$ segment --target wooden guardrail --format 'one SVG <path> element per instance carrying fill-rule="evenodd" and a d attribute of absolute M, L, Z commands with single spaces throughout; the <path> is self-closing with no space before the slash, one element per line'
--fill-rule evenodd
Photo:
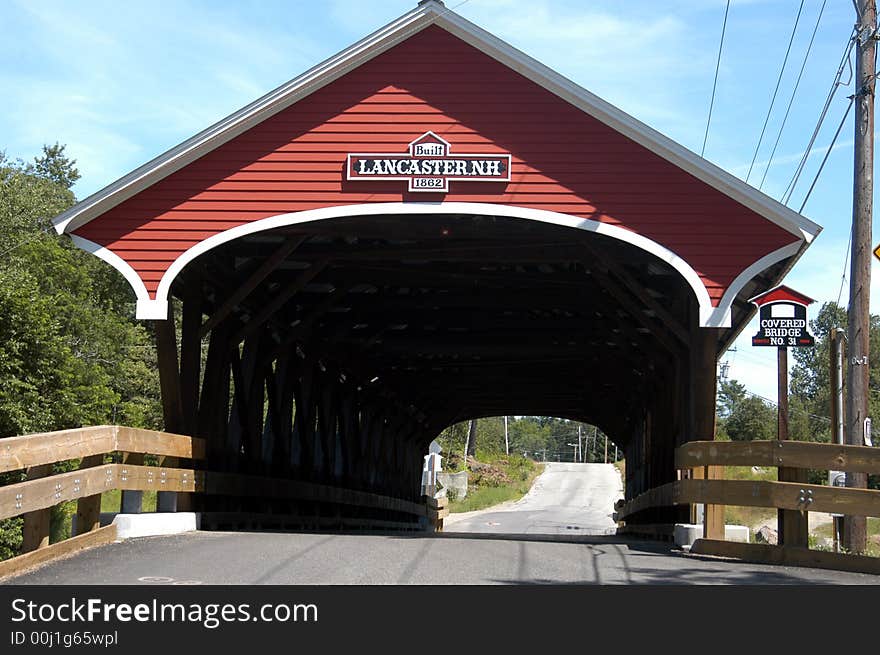
<path fill-rule="evenodd" d="M 98 530 L 101 494 L 109 490 L 200 493 L 247 497 L 304 500 L 385 510 L 425 518 L 437 530 L 442 529 L 442 519 L 446 515 L 445 500 L 426 498 L 424 504 L 372 493 L 295 480 L 215 472 L 172 466 L 145 466 L 138 463 L 104 463 L 105 456 L 114 453 L 156 455 L 173 465 L 180 459 L 197 461 L 205 458 L 205 440 L 188 436 L 119 426 L 97 426 L 0 439 L 0 473 L 23 472 L 25 480 L 0 487 L 0 519 L 24 516 L 22 553 L 49 548 L 49 509 L 60 503 L 77 500 L 77 536 Z M 55 474 L 50 473 L 52 463 L 81 459 L 78 470 Z M 97 539 L 68 539 L 70 543 L 95 545 Z M 44 561 L 48 555 L 29 556 L 26 561 Z M 103 538 L 112 540 L 111 531 L 102 531 Z M 378 521 L 391 527 L 394 521 Z M 0 571 L 10 568 L 5 562 Z"/>
<path fill-rule="evenodd" d="M 880 491 L 788 482 L 708 479 L 682 479 L 652 489 L 625 503 L 618 511 L 618 518 L 623 519 L 647 508 L 696 503 L 745 506 L 839 513 L 861 516 L 880 516 Z M 722 442 L 705 441 L 688 443 L 675 450 L 676 469 L 687 470 L 701 467 L 744 466 L 778 467 L 880 473 L 880 448 L 784 441 Z"/>
<path fill-rule="evenodd" d="M 619 506 L 617 516 L 619 521 L 650 508 L 702 503 L 708 506 L 722 506 L 727 505 L 774 508 L 804 512 L 824 512 L 857 516 L 880 517 L 880 491 L 792 482 L 733 480 L 722 479 L 725 466 L 785 467 L 791 469 L 837 470 L 847 472 L 880 473 L 880 448 L 832 444 L 775 440 L 743 442 L 698 441 L 685 444 L 675 451 L 675 463 L 677 470 L 686 472 L 684 478 L 649 490 Z M 772 547 L 756 548 L 749 544 L 724 543 L 723 521 L 720 532 L 707 526 L 704 531 L 705 539 L 695 543 L 691 551 L 708 553 L 711 549 L 724 556 L 739 551 L 744 559 L 754 560 L 758 553 L 766 553 L 762 561 L 798 563 L 835 568 L 853 567 L 852 560 L 845 564 L 833 557 L 808 557 L 791 553 L 784 555 L 775 554 Z M 859 564 L 860 569 L 880 573 L 880 561 L 875 558 L 862 558 L 867 564 Z M 830 566 L 836 561 L 840 566 Z"/>
<path fill-rule="evenodd" d="M 117 452 L 140 453 L 203 460 L 205 451 L 204 440 L 183 435 L 119 426 L 95 426 L 6 438 L 0 439 L 0 472 L 6 472 L 80 458 Z"/>
<path fill-rule="evenodd" d="M 880 448 L 862 446 L 807 442 L 770 440 L 766 441 L 727 442 L 719 441 L 698 441 L 686 443 L 676 450 L 675 463 L 677 469 L 689 469 L 708 465 L 784 467 L 874 473 L 880 473 Z"/>

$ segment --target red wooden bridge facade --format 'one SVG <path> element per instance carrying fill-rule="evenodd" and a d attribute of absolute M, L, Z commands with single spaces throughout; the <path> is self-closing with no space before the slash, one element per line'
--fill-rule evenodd
<path fill-rule="evenodd" d="M 138 298 L 138 316 L 156 323 L 166 430 L 204 439 L 207 470 L 333 485 L 417 501 L 422 454 L 441 429 L 458 420 L 504 414 L 554 415 L 598 424 L 626 453 L 626 498 L 678 480 L 674 449 L 692 440 L 714 438 L 715 361 L 755 312 L 747 299 L 777 284 L 820 230 L 818 226 L 668 139 L 435 2 L 430 0 L 365 39 L 81 202 L 56 220 L 56 228 L 125 274 Z M 195 494 L 203 511 L 367 516 L 384 510 L 303 499 Z M 687 508 L 654 505 L 629 514 L 630 523 L 666 523 L 683 518 Z"/>

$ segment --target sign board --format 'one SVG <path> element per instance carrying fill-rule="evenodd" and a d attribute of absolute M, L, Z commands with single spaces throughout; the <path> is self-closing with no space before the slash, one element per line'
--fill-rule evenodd
<path fill-rule="evenodd" d="M 828 485 L 834 487 L 846 487 L 846 473 L 841 471 L 834 471 L 830 470 L 828 473 Z M 830 515 L 837 517 L 843 516 L 843 514 L 833 513 Z"/>
<path fill-rule="evenodd" d="M 752 337 L 752 346 L 799 347 L 814 347 L 814 337 L 807 332 L 807 307 L 813 300 L 786 287 L 780 286 L 749 300 L 759 307 L 759 332 Z"/>
<path fill-rule="evenodd" d="M 877 244 L 879 245 L 875 247 L 873 251 L 874 256 L 880 259 L 880 244 Z"/>
<path fill-rule="evenodd" d="M 403 153 L 348 153 L 346 165 L 348 181 L 404 180 L 408 182 L 408 189 L 412 192 L 449 192 L 449 181 L 464 182 L 510 182 L 511 154 L 451 154 L 451 144 L 434 133 L 429 131 L 408 144 L 408 151 Z"/>

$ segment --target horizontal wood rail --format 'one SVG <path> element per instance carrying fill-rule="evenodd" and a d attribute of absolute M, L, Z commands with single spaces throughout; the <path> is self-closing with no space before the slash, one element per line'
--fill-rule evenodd
<path fill-rule="evenodd" d="M 59 474 L 0 487 L 0 519 L 9 518 L 33 511 L 47 508 L 63 502 L 97 495 L 109 490 L 145 490 L 189 492 L 198 491 L 203 484 L 201 480 L 204 474 L 190 469 L 177 469 L 121 464 L 105 464 L 98 466 Z"/>
<path fill-rule="evenodd" d="M 96 495 L 114 489 L 123 490 L 189 492 L 246 497 L 263 497 L 304 500 L 373 508 L 419 516 L 428 516 L 429 512 L 440 513 L 446 510 L 432 510 L 423 504 L 366 492 L 294 480 L 269 478 L 228 473 L 218 473 L 186 469 L 115 464 L 106 464 L 89 468 L 55 475 L 0 487 L 0 519 L 9 518 L 33 511 L 47 508 L 59 503 Z"/>
<path fill-rule="evenodd" d="M 653 488 L 626 502 L 618 511 L 618 519 L 623 519 L 645 509 L 695 503 L 760 507 L 837 513 L 861 516 L 880 516 L 880 491 L 785 482 L 711 479 L 684 479 Z M 704 467 L 745 466 L 779 467 L 860 472 L 875 474 L 880 473 L 880 448 L 833 444 L 771 440 L 767 441 L 733 442 L 703 441 L 689 442 L 675 450 L 675 463 L 678 470 L 699 469 Z"/>
<path fill-rule="evenodd" d="M 9 576 L 18 575 L 29 569 L 34 568 L 50 561 L 73 554 L 86 549 L 111 543 L 116 540 L 117 532 L 116 525 L 111 524 L 30 552 L 0 562 L 0 579 Z"/>
<path fill-rule="evenodd" d="M 808 550 L 806 538 L 806 513 L 811 511 L 853 516 L 880 517 L 880 490 L 829 486 L 784 481 L 721 480 L 725 466 L 779 467 L 783 469 L 813 469 L 880 474 L 880 448 L 833 444 L 771 440 L 767 441 L 735 442 L 700 441 L 684 444 L 675 451 L 675 468 L 686 473 L 679 480 L 655 487 L 617 506 L 617 519 L 622 522 L 643 510 L 678 505 L 705 504 L 707 518 L 711 505 L 716 514 L 726 505 L 773 508 L 792 511 L 803 521 L 803 536 L 777 546 L 730 543 L 723 541 L 723 521 L 717 526 L 704 522 L 704 538 L 694 544 L 691 551 L 738 557 L 745 560 L 797 564 L 877 573 L 880 569 L 875 559 Z M 631 527 L 638 531 L 639 524 L 621 525 L 620 532 L 626 532 Z"/>
<path fill-rule="evenodd" d="M 880 558 L 851 554 L 846 554 L 797 548 L 789 548 L 764 544 L 741 543 L 716 540 L 698 539 L 691 548 L 691 553 L 696 554 L 735 558 L 746 562 L 765 563 L 792 566 L 799 566 L 880 575 Z"/>
<path fill-rule="evenodd" d="M 822 443 L 772 440 L 768 441 L 734 442 L 698 441 L 685 444 L 677 449 L 675 455 L 676 468 L 681 470 L 711 465 L 772 467 L 777 466 L 812 469 L 873 473 L 880 473 L 880 448 Z"/>
<path fill-rule="evenodd" d="M 618 519 L 623 519 L 645 509 L 696 503 L 758 507 L 837 513 L 859 516 L 880 516 L 880 491 L 772 481 L 724 480 L 681 480 L 649 490 L 626 503 L 618 512 Z"/>
<path fill-rule="evenodd" d="M 205 452 L 205 440 L 188 436 L 121 426 L 95 426 L 45 433 L 41 433 L 0 439 L 0 472 L 6 472 L 95 455 L 101 455 L 118 451 L 203 460 Z"/>

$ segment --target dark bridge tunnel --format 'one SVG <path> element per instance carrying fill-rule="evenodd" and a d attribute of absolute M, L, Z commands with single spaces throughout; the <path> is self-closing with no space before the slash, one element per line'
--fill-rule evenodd
<path fill-rule="evenodd" d="M 626 453 L 626 497 L 675 478 L 672 450 L 686 440 L 712 437 L 716 354 L 734 335 L 731 329 L 698 328 L 698 306 L 692 289 L 677 270 L 654 255 L 621 240 L 584 230 L 523 219 L 480 215 L 350 216 L 291 225 L 243 236 L 203 253 L 185 267 L 172 286 L 181 328 L 179 352 L 172 321 L 156 321 L 167 429 L 204 437 L 208 444 L 207 469 L 303 480 L 416 500 L 419 496 L 422 458 L 430 441 L 447 425 L 471 418 L 508 414 L 550 415 L 597 424 Z M 195 499 L 203 511 L 299 514 L 370 510 L 317 507 L 313 504 L 213 496 Z M 747 305 L 734 304 L 734 325 L 741 324 Z"/>

